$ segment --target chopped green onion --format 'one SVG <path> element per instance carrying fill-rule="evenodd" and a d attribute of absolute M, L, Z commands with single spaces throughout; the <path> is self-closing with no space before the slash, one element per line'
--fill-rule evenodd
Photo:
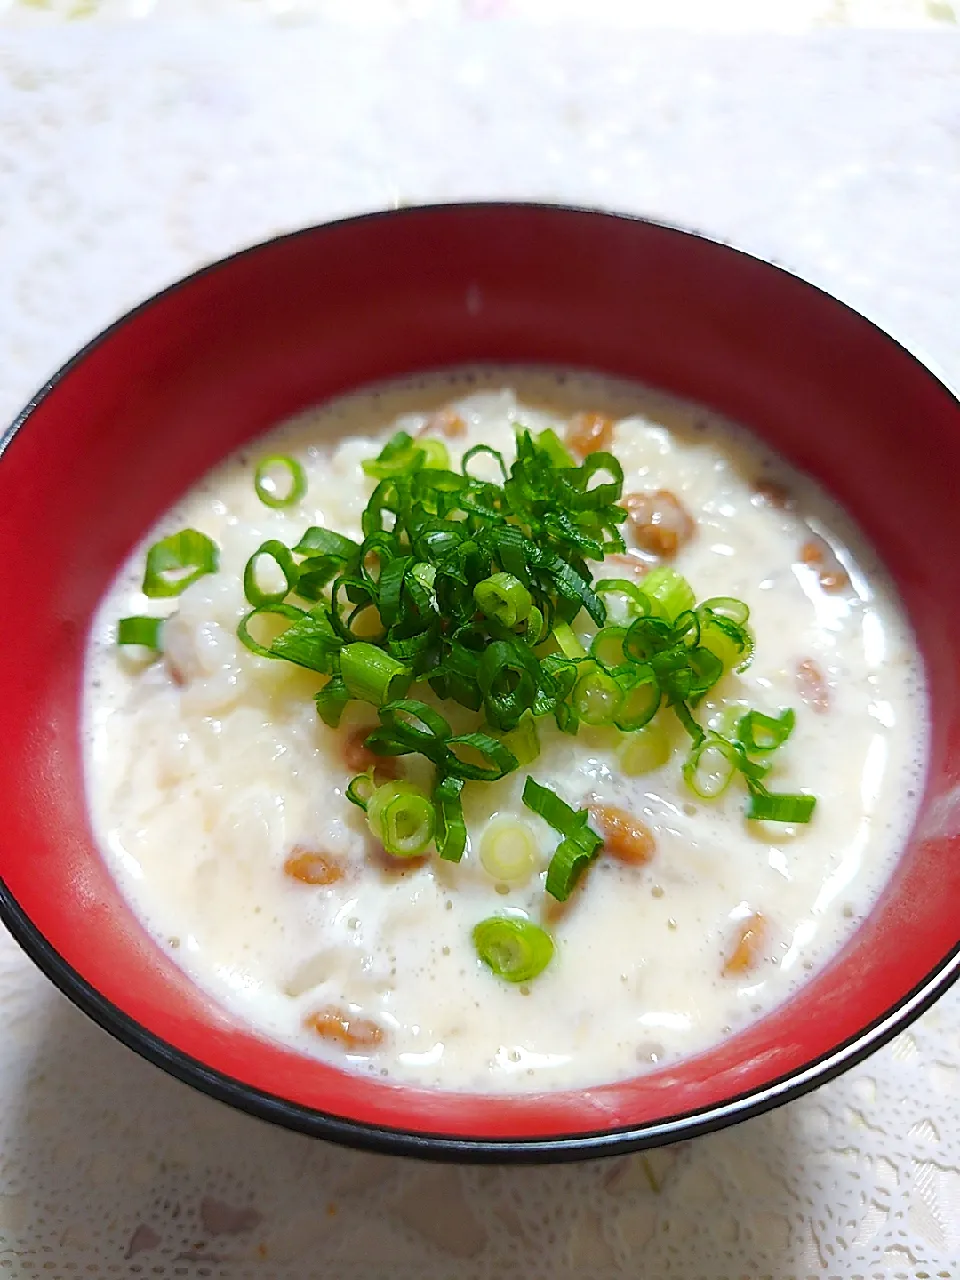
<path fill-rule="evenodd" d="M 667 621 L 672 622 L 685 612 L 693 609 L 696 599 L 693 589 L 685 578 L 669 566 L 661 565 L 651 570 L 642 581 L 642 593 L 656 604 L 660 613 Z"/>
<path fill-rule="evenodd" d="M 640 586 L 627 578 L 594 580 L 589 563 L 624 551 L 623 469 L 613 454 L 597 450 L 578 465 L 552 429 L 535 434 L 517 426 L 514 462 L 486 444 L 467 449 L 456 472 L 443 442 L 398 431 L 362 469 L 378 482 L 361 516 L 362 543 L 320 526 L 309 526 L 293 549 L 274 539 L 263 543 L 246 564 L 242 585 L 252 609 L 236 629 L 242 644 L 259 657 L 285 660 L 329 678 L 315 697 L 319 717 L 335 728 L 352 698 L 376 705 L 381 723 L 366 737 L 369 749 L 384 757 L 420 754 L 435 767 L 433 794 L 376 788 L 371 772 L 350 780 L 346 798 L 369 810 L 397 850 L 418 849 L 429 826 L 441 858 L 458 862 L 468 845 L 460 793 L 466 781 L 494 781 L 539 757 L 538 718 L 550 715 L 564 734 L 576 735 L 581 726 L 611 726 L 632 736 L 620 755 L 624 774 L 640 776 L 667 763 L 672 739 L 655 719 L 662 705 L 670 706 L 693 742 L 683 777 L 699 796 L 717 796 L 739 770 L 751 795 L 749 817 L 806 822 L 813 810 L 814 797 L 770 795 L 763 785 L 772 752 L 786 741 L 795 725 L 791 710 L 774 717 L 748 710 L 722 734 L 702 729 L 693 712 L 728 670 L 745 671 L 754 650 L 745 602 L 717 595 L 696 606 L 691 584 L 668 565 L 651 570 Z M 561 901 L 602 846 L 583 809 L 576 811 L 528 777 L 523 801 L 561 836 L 547 870 L 546 889 Z M 173 596 L 219 565 L 219 550 L 207 536 L 190 528 L 154 544 L 148 553 L 143 589 L 152 596 Z M 306 493 L 304 468 L 290 456 L 262 458 L 255 475 L 256 492 L 269 507 L 290 506 Z M 455 733 L 443 713 L 405 694 L 414 681 L 425 681 L 434 694 L 475 714 L 472 731 Z M 117 643 L 159 647 L 162 621 L 145 617 L 120 620 Z M 501 480 L 484 480 L 470 473 L 474 459 L 486 453 L 498 464 Z M 582 609 L 596 628 L 588 652 L 575 630 Z M 264 579 L 271 559 L 279 580 Z M 608 625 L 607 600 L 617 611 Z"/>
<path fill-rule="evenodd" d="M 540 744 L 536 721 L 531 711 L 525 711 L 515 729 L 503 733 L 501 740 L 516 758 L 519 766 L 523 767 L 530 764 L 540 755 Z"/>
<path fill-rule="evenodd" d="M 495 781 L 518 768 L 516 758 L 506 746 L 489 735 L 479 732 L 450 737 L 447 743 L 448 755 L 444 765 L 445 770 L 451 777 L 479 781 Z"/>
<path fill-rule="evenodd" d="M 377 785 L 373 777 L 373 771 L 371 771 L 355 776 L 348 785 L 345 791 L 346 799 L 366 812 L 369 802 L 372 797 Z"/>
<path fill-rule="evenodd" d="M 495 818 L 488 825 L 482 836 L 480 844 L 480 861 L 484 868 L 493 879 L 502 882 L 525 882 L 535 870 L 539 857 L 539 849 L 535 834 L 528 823 L 511 818 Z"/>
<path fill-rule="evenodd" d="M 536 439 L 537 447 L 547 458 L 552 466 L 558 468 L 573 468 L 576 464 L 574 458 L 567 450 L 554 430 L 550 428 L 546 428 L 539 433 Z"/>
<path fill-rule="evenodd" d="M 372 736 L 381 754 L 401 755 L 415 752 L 420 753 L 439 765 L 446 756 L 448 742 L 452 733 L 449 724 L 443 716 L 425 703 L 411 699 L 400 699 L 379 708 L 381 726 Z"/>
<path fill-rule="evenodd" d="M 623 643 L 627 633 L 627 628 L 622 626 L 608 625 L 601 629 L 593 639 L 590 648 L 590 656 L 607 668 L 619 667 L 625 663 L 626 659 L 623 648 Z"/>
<path fill-rule="evenodd" d="M 508 628 L 512 628 L 527 618 L 532 606 L 532 598 L 529 592 L 518 579 L 509 573 L 499 572 L 482 581 L 475 586 L 473 593 L 477 607 L 488 617 Z"/>
<path fill-rule="evenodd" d="M 534 923 L 521 918 L 500 916 L 489 918 L 477 924 L 473 931 L 473 939 L 479 959 L 490 968 L 496 976 L 513 983 L 527 982 L 540 974 L 550 962 L 554 953 L 554 945 L 550 935 Z"/>
<path fill-rule="evenodd" d="M 816 797 L 805 794 L 770 793 L 754 784 L 750 788 L 751 796 L 746 815 L 748 820 L 767 821 L 802 824 L 808 823 L 811 819 L 816 805 Z"/>
<path fill-rule="evenodd" d="M 370 827 L 389 854 L 399 857 L 416 856 L 425 850 L 433 838 L 435 826 L 435 811 L 433 803 L 424 793 L 410 783 L 400 782 L 388 782 L 377 788 L 367 801 L 367 816 Z"/>
<path fill-rule="evenodd" d="M 749 618 L 750 612 L 748 605 L 743 601 L 732 597 L 714 597 L 706 600 L 700 606 L 701 610 L 708 611 L 719 617 L 725 618 L 741 626 L 745 625 Z M 692 607 L 692 604 L 686 607 Z"/>
<path fill-rule="evenodd" d="M 647 663 L 652 659 L 675 647 L 672 627 L 665 620 L 642 615 L 632 622 L 623 640 L 623 651 L 628 660 L 637 663 Z M 682 662 L 687 661 L 684 655 Z"/>
<path fill-rule="evenodd" d="M 161 648 L 160 638 L 164 619 L 145 616 L 133 616 L 118 620 L 116 644 L 141 646 L 159 652 Z"/>
<path fill-rule="evenodd" d="M 584 664 L 588 669 L 579 678 L 573 692 L 573 706 L 580 720 L 589 725 L 608 725 L 614 723 L 623 701 L 623 692 L 614 677 L 602 669 Z"/>
<path fill-rule="evenodd" d="M 673 641 L 675 645 L 680 645 L 689 650 L 698 648 L 700 640 L 700 622 L 697 614 L 690 609 L 681 613 L 673 622 Z"/>
<path fill-rule="evenodd" d="M 423 468 L 431 470 L 448 470 L 450 462 L 448 450 L 443 442 L 437 438 L 429 436 L 421 439 L 419 446 L 424 455 Z"/>
<path fill-rule="evenodd" d="M 601 838 L 589 826 L 583 825 L 560 842 L 549 865 L 544 889 L 558 901 L 564 901 L 568 898 L 587 867 L 596 857 L 603 843 Z"/>
<path fill-rule="evenodd" d="M 795 726 L 795 712 L 791 709 L 786 709 L 777 717 L 772 717 L 756 711 L 750 711 L 739 719 L 737 736 L 744 749 L 749 753 L 768 753 L 780 747 L 790 736 Z"/>
<path fill-rule="evenodd" d="M 683 776 L 691 790 L 700 798 L 710 800 L 718 798 L 728 787 L 738 767 L 737 749 L 727 740 L 716 735 L 706 735 L 693 749 L 683 767 Z"/>
<path fill-rule="evenodd" d="M 257 617 L 277 617 L 290 620 L 295 623 L 308 616 L 305 611 L 295 606 L 284 603 L 260 605 L 242 619 L 237 628 L 237 635 L 246 648 L 260 657 L 274 659 L 282 656 L 274 651 L 272 646 L 264 645 L 255 639 L 250 631 L 250 623 Z"/>
<path fill-rule="evenodd" d="M 641 776 L 663 767 L 669 759 L 672 751 L 670 740 L 664 728 L 659 724 L 650 723 L 638 730 L 629 737 L 619 757 L 620 767 L 624 774 L 632 777 Z"/>
<path fill-rule="evenodd" d="M 351 696 L 379 707 L 403 697 L 410 685 L 412 674 L 409 668 L 372 644 L 360 642 L 344 645 L 340 652 L 340 674 Z"/>
<path fill-rule="evenodd" d="M 295 619 L 292 625 L 275 638 L 266 656 L 291 662 L 304 668 L 326 674 L 334 674 L 343 645 L 340 637 L 333 631 L 326 613 L 322 608 L 312 610 Z M 267 608 L 261 607 L 260 612 L 265 612 Z M 282 606 L 273 606 L 275 611 Z"/>
<path fill-rule="evenodd" d="M 705 732 L 696 721 L 682 699 L 676 699 L 671 704 L 676 715 L 680 722 L 691 737 L 695 745 L 699 745 L 705 738 Z"/>
<path fill-rule="evenodd" d="M 518 642 L 495 641 L 484 651 L 477 668 L 477 679 L 488 721 L 494 728 L 509 730 L 517 725 L 523 713 L 533 706 L 537 695 L 538 665 L 528 646 Z"/>
<path fill-rule="evenodd" d="M 635 616 L 645 616 L 652 612 L 652 603 L 636 583 L 624 578 L 600 580 L 594 584 L 594 590 L 598 596 L 614 595 L 623 595 L 627 599 L 629 608 L 628 612 Z"/>
<path fill-rule="evenodd" d="M 732 668 L 741 673 L 749 666 L 753 651 L 753 637 L 745 622 L 749 612 L 745 603 L 731 598 L 714 598 L 713 603 L 719 607 L 716 611 L 708 604 L 701 604 L 696 611 L 700 621 L 701 644 L 715 654 L 725 668 Z M 734 614 L 743 617 L 744 621 L 738 621 Z"/>
<path fill-rule="evenodd" d="M 413 441 L 412 437 L 405 431 L 398 431 L 387 443 L 375 459 L 364 461 L 361 466 L 365 474 L 381 480 L 410 475 L 425 465 L 426 457 L 426 449 Z"/>
<path fill-rule="evenodd" d="M 315 702 L 318 714 L 325 724 L 332 728 L 338 728 L 343 712 L 350 700 L 350 694 L 340 676 L 334 676 L 328 682 L 315 696 Z"/>
<path fill-rule="evenodd" d="M 295 554 L 312 557 L 329 557 L 345 562 L 359 555 L 360 547 L 355 541 L 340 534 L 322 527 L 312 526 L 306 530 L 293 550 Z"/>
<path fill-rule="evenodd" d="M 587 814 L 585 810 L 579 814 L 550 789 L 537 782 L 529 775 L 525 781 L 522 795 L 523 803 L 546 822 L 561 835 L 566 835 L 577 826 L 580 820 L 586 821 Z"/>
<path fill-rule="evenodd" d="M 551 790 L 528 776 L 525 783 L 522 798 L 525 805 L 541 817 L 563 837 L 549 864 L 545 888 L 558 901 L 566 900 L 588 864 L 594 859 L 602 846 L 603 840 L 588 824 L 589 814 L 587 810 L 575 811 Z"/>
<path fill-rule="evenodd" d="M 555 625 L 553 632 L 553 637 L 564 656 L 571 659 L 583 658 L 587 656 L 587 651 L 566 622 L 560 622 Z"/>
<path fill-rule="evenodd" d="M 246 564 L 243 576 L 244 593 L 248 602 L 256 608 L 268 604 L 276 604 L 282 602 L 288 594 L 296 588 L 299 575 L 299 570 L 289 549 L 282 543 L 277 540 L 267 540 L 255 551 Z M 284 587 L 272 593 L 261 589 L 257 577 L 261 558 L 270 558 L 283 575 Z"/>
<path fill-rule="evenodd" d="M 257 496 L 264 505 L 276 509 L 292 506 L 302 499 L 306 492 L 307 486 L 305 473 L 301 464 L 290 455 L 271 455 L 262 459 L 257 465 L 254 480 L 254 486 Z M 279 471 L 281 476 L 273 475 Z"/>
<path fill-rule="evenodd" d="M 468 468 L 470 462 L 474 457 L 486 454 L 494 458 L 498 465 L 504 480 L 507 480 L 507 469 L 502 454 L 486 444 L 479 444 L 467 450 L 463 455 L 461 462 L 461 469 L 464 476 L 471 477 Z"/>
<path fill-rule="evenodd" d="M 216 572 L 219 566 L 219 552 L 215 543 L 203 533 L 189 527 L 152 545 L 147 552 L 142 591 L 151 598 L 179 596 L 186 588 L 203 576 Z"/>
<path fill-rule="evenodd" d="M 434 801 L 436 812 L 435 842 L 439 856 L 446 861 L 459 862 L 466 848 L 467 836 L 460 796 L 463 784 L 461 779 L 446 776 L 437 784 L 434 794 Z"/>
<path fill-rule="evenodd" d="M 631 733 L 642 730 L 653 718 L 662 703 L 662 690 L 655 671 L 649 666 L 637 665 L 617 677 L 623 691 L 623 697 L 614 719 L 615 726 L 623 732 Z"/>

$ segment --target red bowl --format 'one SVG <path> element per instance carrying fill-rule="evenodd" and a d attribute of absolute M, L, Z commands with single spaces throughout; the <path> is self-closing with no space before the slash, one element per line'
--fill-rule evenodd
<path fill-rule="evenodd" d="M 960 507 L 960 404 L 919 361 L 858 313 L 782 270 L 702 237 L 640 220 L 548 206 L 474 205 L 416 209 L 343 221 L 272 241 L 192 275 L 119 321 L 57 373 L 0 440 L 0 671 L 5 673 L 0 726 L 6 762 L 0 778 L 0 916 L 26 951 L 67 996 L 117 1038 L 177 1077 L 245 1111 L 308 1133 L 379 1150 L 449 1159 L 556 1160 L 639 1148 L 694 1135 L 763 1111 L 829 1079 L 887 1041 L 945 990 L 960 968 Z M 929 770 L 919 822 L 882 899 L 843 951 L 789 1002 L 709 1052 L 637 1079 L 584 1090 L 508 1098 L 423 1091 L 342 1072 L 263 1039 L 200 992 L 144 932 L 112 880 L 91 834 L 83 789 L 80 696 L 85 636 L 96 604 L 144 531 L 207 467 L 280 419 L 375 379 L 476 361 L 547 363 L 623 375 L 708 405 L 749 427 L 831 490 L 872 539 L 898 583 L 926 661 L 932 722 Z"/>

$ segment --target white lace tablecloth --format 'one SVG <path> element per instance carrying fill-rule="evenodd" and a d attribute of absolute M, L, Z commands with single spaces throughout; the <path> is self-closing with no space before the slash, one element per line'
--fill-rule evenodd
<path fill-rule="evenodd" d="M 341 31 L 330 25 L 79 25 L 0 31 L 0 419 L 7 419 L 57 362 L 123 308 L 206 259 L 297 224 L 405 201 L 504 196 L 563 199 L 641 211 L 709 230 L 790 265 L 853 299 L 960 378 L 960 38 L 947 34 L 700 38 L 453 22 Z M 439 1168 L 352 1153 L 267 1127 L 194 1093 L 138 1059 L 76 1013 L 3 936 L 0 950 L 0 1277 L 329 1277 L 528 1280 L 610 1275 L 691 1280 L 960 1277 L 960 1002 L 954 994 L 862 1067 L 807 1098 L 721 1134 L 646 1156 L 550 1169 Z"/>

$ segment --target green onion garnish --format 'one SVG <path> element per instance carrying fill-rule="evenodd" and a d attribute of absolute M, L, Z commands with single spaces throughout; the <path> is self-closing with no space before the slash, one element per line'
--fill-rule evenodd
<path fill-rule="evenodd" d="M 613 724 L 623 702 L 624 693 L 616 679 L 603 668 L 584 663 L 582 667 L 583 671 L 574 687 L 572 703 L 579 720 L 588 725 L 599 726 Z"/>
<path fill-rule="evenodd" d="M 487 872 L 496 882 L 525 882 L 535 869 L 538 861 L 539 850 L 536 837 L 528 823 L 511 819 L 499 818 L 494 820 L 487 826 L 480 843 L 480 861 Z"/>
<path fill-rule="evenodd" d="M 780 717 L 772 717 L 756 711 L 750 711 L 741 718 L 738 725 L 737 736 L 740 743 L 748 753 L 767 753 L 781 746 L 790 736 L 795 725 L 795 713 L 791 708 L 781 712 Z"/>
<path fill-rule="evenodd" d="M 545 890 L 559 901 L 565 901 L 573 890 L 586 868 L 594 859 L 602 846 L 602 839 L 588 826 L 582 825 L 560 842 L 548 867 Z"/>
<path fill-rule="evenodd" d="M 553 637 L 562 654 L 569 659 L 575 660 L 585 657 L 587 652 L 583 645 L 577 637 L 567 622 L 559 622 L 554 629 Z"/>
<path fill-rule="evenodd" d="M 749 796 L 749 820 L 807 823 L 817 803 L 812 795 L 771 793 L 764 784 L 775 753 L 790 737 L 796 719 L 791 709 L 774 716 L 748 708 L 718 733 L 699 724 L 698 707 L 717 685 L 749 666 L 754 646 L 748 605 L 735 597 L 713 596 L 698 604 L 691 584 L 669 565 L 652 569 L 639 584 L 625 578 L 594 579 L 591 565 L 623 551 L 622 467 L 611 453 L 596 450 L 579 466 L 553 431 L 517 430 L 514 462 L 486 444 L 466 450 L 456 471 L 443 442 L 398 431 L 362 469 L 375 482 L 355 539 L 321 526 L 308 526 L 293 547 L 269 539 L 249 558 L 242 581 L 251 610 L 236 629 L 243 646 L 262 659 L 289 661 L 326 679 L 314 698 L 321 721 L 335 728 L 352 700 L 376 706 L 380 723 L 366 736 L 365 747 L 381 757 L 420 755 L 433 772 L 427 791 L 402 781 L 377 785 L 373 769 L 352 779 L 345 790 L 389 853 L 400 858 L 424 853 L 433 841 L 439 858 L 458 863 L 469 844 L 462 800 L 465 785 L 499 779 L 538 759 L 540 718 L 550 717 L 561 731 L 574 737 L 582 726 L 613 726 L 625 736 L 619 759 L 623 773 L 636 777 L 669 764 L 675 735 L 665 727 L 673 715 L 691 741 L 681 774 L 694 795 L 715 800 L 739 777 Z M 564 902 L 603 845 L 585 809 L 575 810 L 548 788 L 527 776 L 522 801 L 560 837 L 546 870 L 545 891 Z M 482 961 L 511 982 L 534 976 L 548 963 L 554 946 L 546 933 L 524 920 L 497 917 L 479 924 L 474 934 Z M 206 535 L 189 528 L 156 543 L 148 552 L 143 591 L 152 596 L 174 596 L 219 564 L 218 548 Z M 520 882 L 539 865 L 535 838 L 525 823 L 489 827 L 477 851 L 489 874 L 507 883 Z M 268 507 L 291 507 L 307 492 L 303 466 L 287 455 L 262 458 L 255 475 L 256 493 Z M 160 649 L 162 620 L 136 616 L 119 621 L 117 643 Z"/>
<path fill-rule="evenodd" d="M 351 699 L 345 684 L 339 676 L 334 676 L 315 696 L 315 702 L 318 714 L 325 724 L 332 728 L 338 728 L 343 712 Z"/>
<path fill-rule="evenodd" d="M 423 468 L 441 470 L 446 470 L 449 465 L 448 453 L 442 441 L 428 437 L 416 443 L 406 431 L 398 431 L 390 440 L 375 459 L 366 461 L 362 465 L 365 474 L 381 480 L 401 476 L 408 476 Z"/>
<path fill-rule="evenodd" d="M 340 651 L 340 674 L 351 696 L 379 707 L 404 696 L 411 682 L 411 669 L 372 644 L 361 642 L 344 645 Z"/>
<path fill-rule="evenodd" d="M 410 783 L 400 782 L 388 782 L 376 788 L 367 801 L 367 819 L 372 830 L 389 854 L 399 857 L 415 856 L 423 852 L 433 839 L 435 826 L 435 812 L 433 803 L 424 793 Z"/>
<path fill-rule="evenodd" d="M 269 604 L 277 604 L 282 602 L 290 592 L 296 588 L 299 575 L 298 567 L 289 549 L 282 543 L 277 540 L 269 540 L 261 545 L 250 558 L 245 567 L 243 578 L 244 593 L 248 602 L 256 608 Z M 258 569 L 261 559 L 271 559 L 284 578 L 284 587 L 273 592 L 265 591 L 258 583 Z"/>
<path fill-rule="evenodd" d="M 588 824 L 589 813 L 586 809 L 575 811 L 550 789 L 527 777 L 523 792 L 523 803 L 541 817 L 563 837 L 549 864 L 545 890 L 559 901 L 566 900 L 583 872 L 600 850 L 603 840 Z"/>
<path fill-rule="evenodd" d="M 436 845 L 439 856 L 446 861 L 459 862 L 466 848 L 467 836 L 460 795 L 463 784 L 460 778 L 446 777 L 439 782 L 435 790 L 434 797 L 436 812 Z"/>
<path fill-rule="evenodd" d="M 502 735 L 502 741 L 515 757 L 520 767 L 530 764 L 540 755 L 540 744 L 536 721 L 532 712 L 528 710 L 522 716 L 516 728 Z"/>
<path fill-rule="evenodd" d="M 499 572 L 475 585 L 473 593 L 477 608 L 489 618 L 507 628 L 512 628 L 527 618 L 532 606 L 532 598 L 529 591 L 511 573 Z"/>
<path fill-rule="evenodd" d="M 118 620 L 116 644 L 121 645 L 129 645 L 142 646 L 159 652 L 161 648 L 160 638 L 164 619 L 143 616 L 133 616 Z"/>
<path fill-rule="evenodd" d="M 479 959 L 490 968 L 495 975 L 513 983 L 527 982 L 540 974 L 550 962 L 554 953 L 554 944 L 549 934 L 531 921 L 515 917 L 490 917 L 476 925 L 473 931 L 473 938 Z"/>
<path fill-rule="evenodd" d="M 803 824 L 811 820 L 816 804 L 816 797 L 804 794 L 770 793 L 755 784 L 750 786 L 751 797 L 746 815 L 749 820 L 756 820 Z"/>
<path fill-rule="evenodd" d="M 304 497 L 307 488 L 305 472 L 301 464 L 289 455 L 271 455 L 262 459 L 255 468 L 254 487 L 258 497 L 263 504 L 272 508 L 284 508 L 294 505 Z"/>
<path fill-rule="evenodd" d="M 190 585 L 201 577 L 217 571 L 219 564 L 219 552 L 215 543 L 202 532 L 188 528 L 167 537 L 152 545 L 147 552 L 142 590 L 148 597 L 171 597 L 179 595 Z"/>
<path fill-rule="evenodd" d="M 711 800 L 720 796 L 729 786 L 738 767 L 738 759 L 736 749 L 732 743 L 718 735 L 711 734 L 706 736 L 695 746 L 683 767 L 683 776 L 691 790 L 700 798 Z"/>
<path fill-rule="evenodd" d="M 346 799 L 366 812 L 377 785 L 373 778 L 372 771 L 358 775 L 351 780 L 345 791 Z"/>
<path fill-rule="evenodd" d="M 643 580 L 641 588 L 643 596 L 654 602 L 660 615 L 670 622 L 674 622 L 682 613 L 693 609 L 695 602 L 694 591 L 686 579 L 669 566 L 662 565 L 653 569 Z"/>

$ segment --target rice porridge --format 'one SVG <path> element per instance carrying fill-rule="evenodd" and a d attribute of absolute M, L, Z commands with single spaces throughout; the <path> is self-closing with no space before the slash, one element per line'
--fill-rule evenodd
<path fill-rule="evenodd" d="M 200 481 L 147 535 L 103 601 L 90 637 L 85 710 L 87 800 L 106 860 L 145 927 L 201 987 L 261 1032 L 328 1061 L 439 1089 L 514 1091 L 577 1087 L 626 1077 L 706 1048 L 780 1003 L 837 949 L 876 899 L 908 834 L 923 773 L 926 731 L 920 658 L 892 586 L 855 527 L 821 492 L 744 433 L 699 410 L 608 379 L 508 368 L 426 377 L 358 393 L 303 416 L 244 448 Z"/>

